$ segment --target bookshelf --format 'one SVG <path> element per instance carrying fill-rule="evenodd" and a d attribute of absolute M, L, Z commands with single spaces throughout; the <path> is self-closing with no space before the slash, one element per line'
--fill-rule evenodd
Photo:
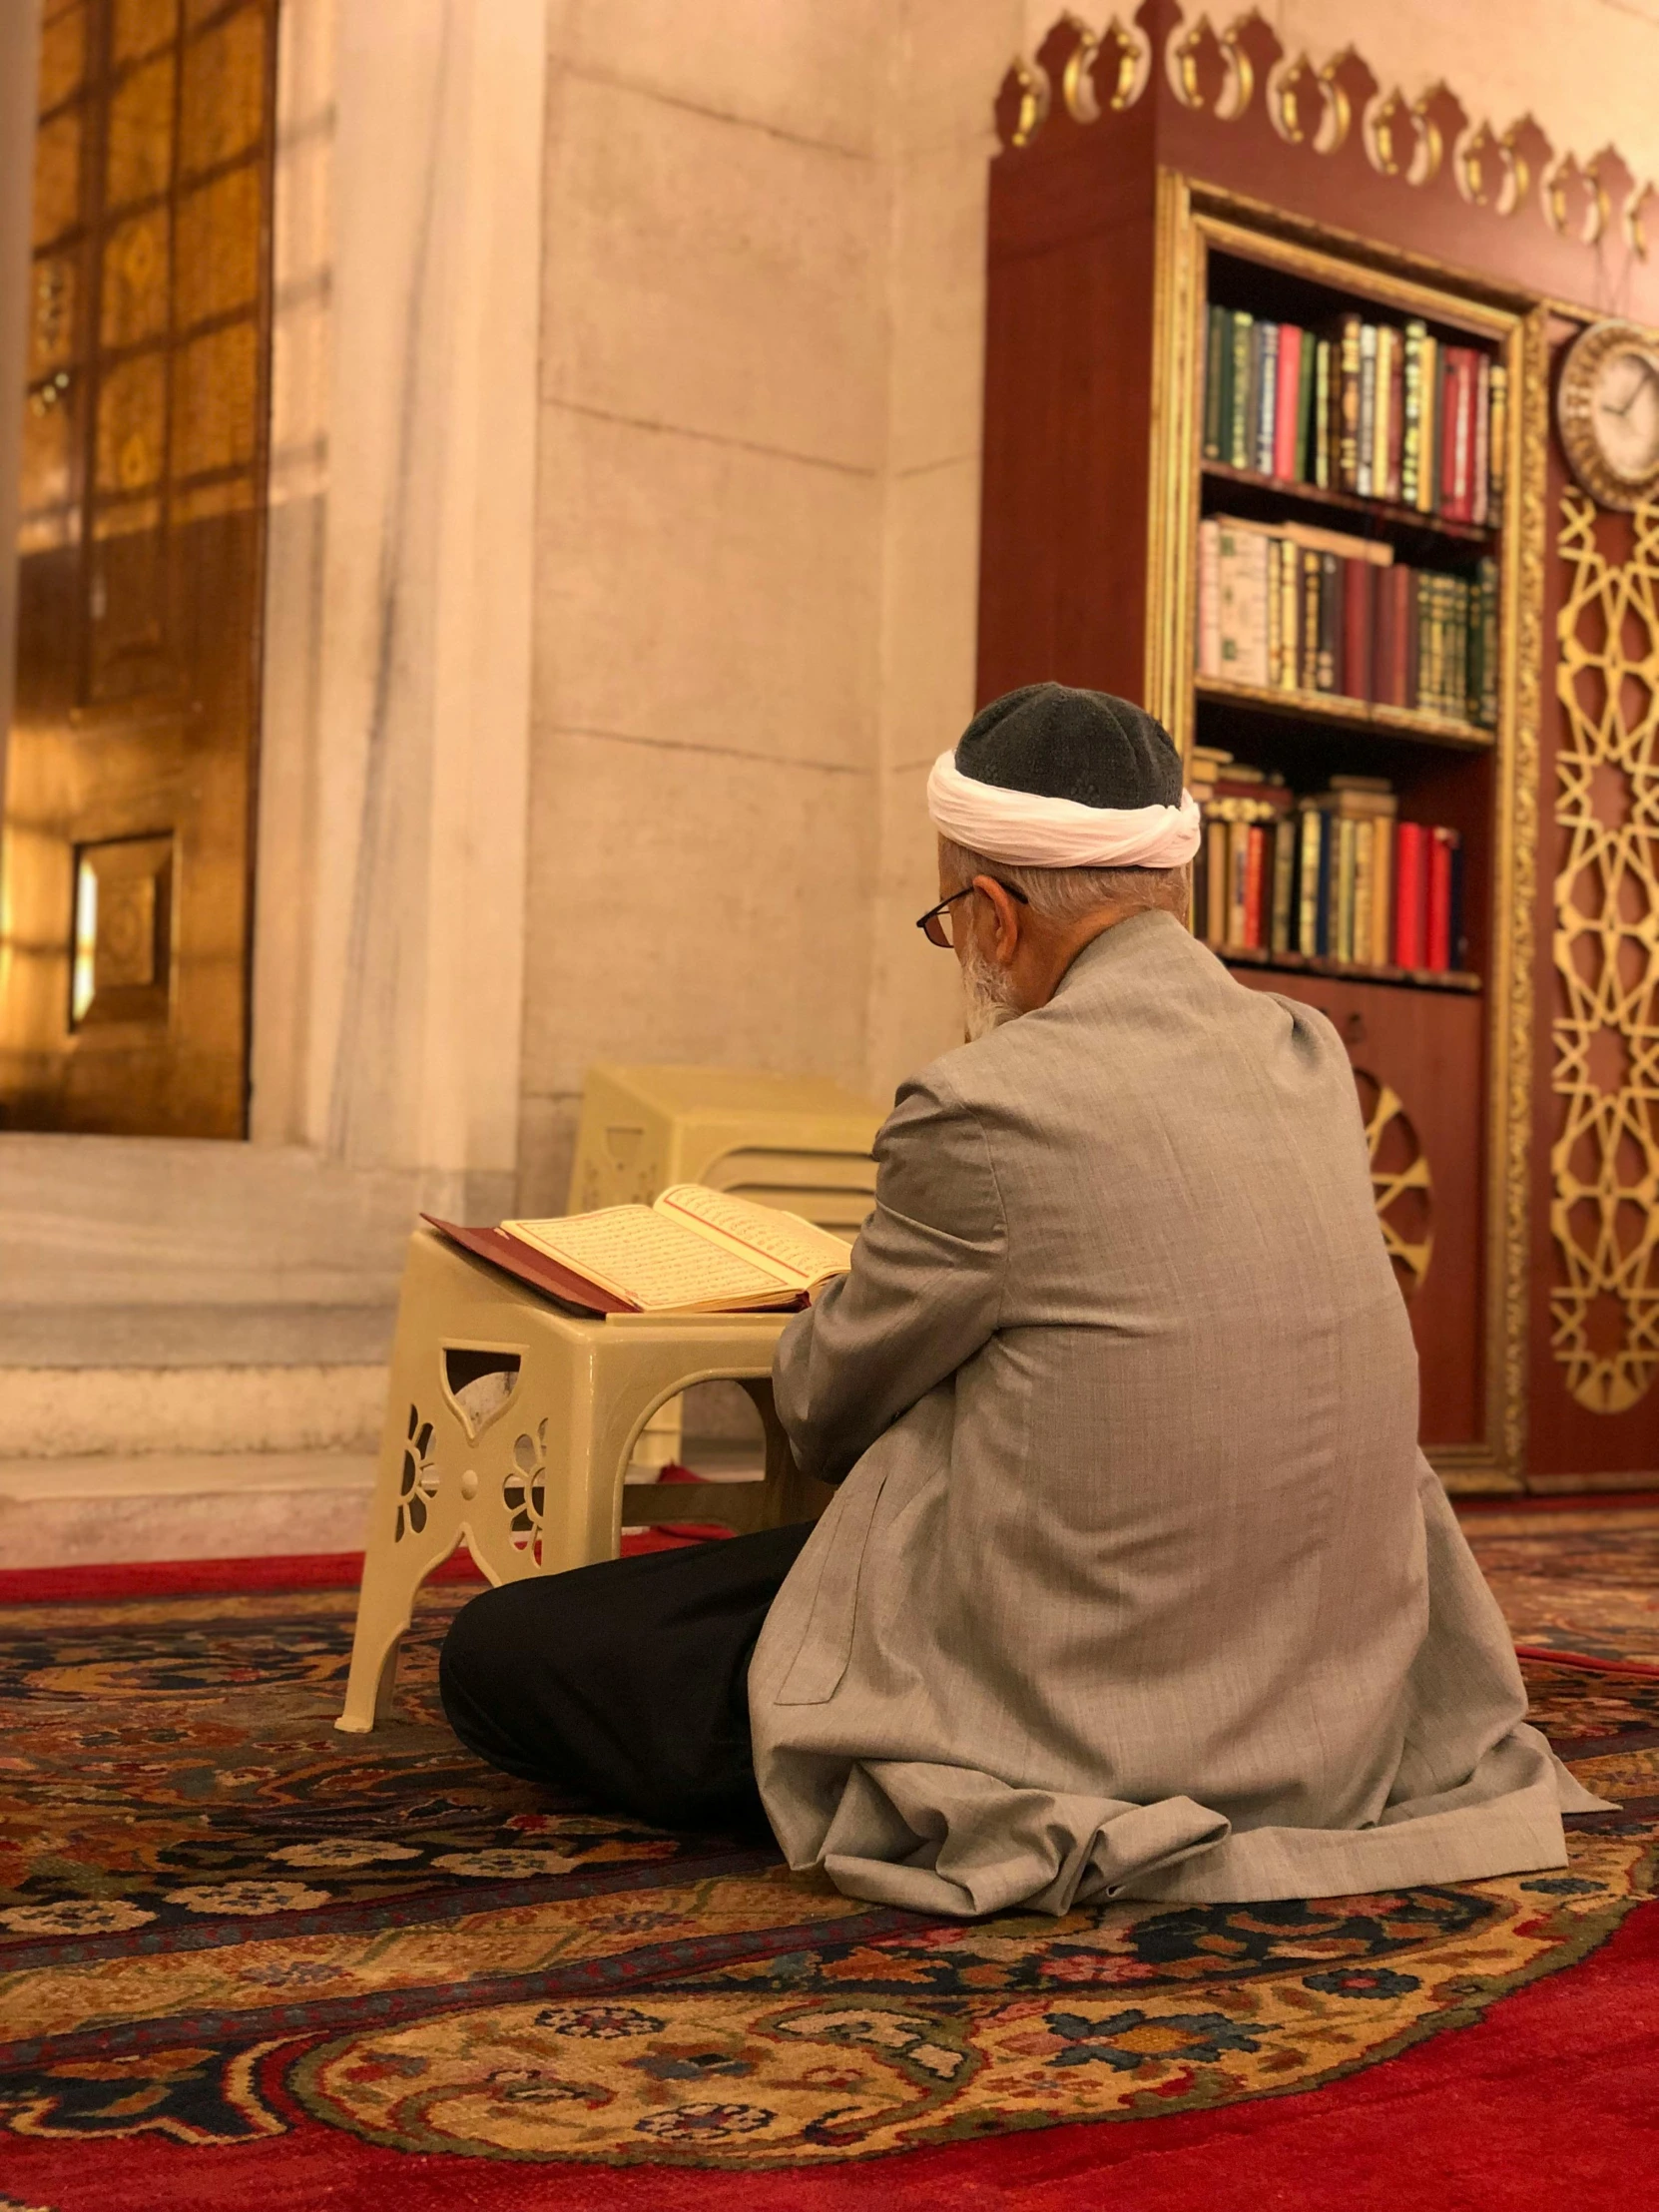
<path fill-rule="evenodd" d="M 1455 1487 L 1515 1487 L 1523 1446 L 1517 1376 L 1524 1353 L 1531 944 L 1517 884 L 1529 882 L 1536 826 L 1522 764 L 1534 746 L 1540 626 L 1542 424 L 1547 375 L 1543 308 L 1517 290 L 1477 279 L 1425 252 L 1383 248 L 1328 222 L 1263 204 L 1258 187 L 1218 186 L 1156 158 L 1155 140 L 1052 112 L 1036 145 L 994 161 L 990 204 L 978 693 L 981 700 L 1047 675 L 1143 699 L 1174 735 L 1207 815 L 1206 858 L 1218 801 L 1261 814 L 1269 842 L 1249 940 L 1216 921 L 1201 879 L 1193 922 L 1242 983 L 1319 1006 L 1349 1048 L 1367 1125 L 1380 1218 L 1420 1350 L 1424 1448 Z M 1473 495 L 1473 417 L 1465 417 L 1463 475 L 1424 489 L 1421 474 L 1402 496 L 1399 440 L 1363 491 L 1342 470 L 1340 380 L 1330 381 L 1327 465 L 1316 480 L 1304 394 L 1294 442 L 1260 467 L 1216 447 L 1212 308 L 1306 331 L 1339 349 L 1350 324 L 1398 332 L 1400 386 L 1407 330 L 1486 398 L 1485 502 Z M 1270 667 L 1217 659 L 1202 604 L 1208 524 L 1295 547 L 1299 586 L 1315 553 L 1327 593 L 1293 655 Z M 1268 887 L 1279 822 L 1316 812 L 1352 858 L 1368 837 L 1374 875 L 1304 936 Z M 1442 856 L 1437 944 L 1397 935 L 1377 905 L 1383 818 L 1392 871 L 1405 833 Z M 1397 619 L 1384 679 L 1378 676 L 1380 576 L 1411 611 L 1414 662 L 1401 683 Z M 1433 685 L 1420 683 L 1427 608 L 1439 623 Z M 1071 31 L 1055 32 L 1044 68 L 1061 85 Z M 1352 593 L 1360 613 L 1341 653 L 1332 626 Z"/>

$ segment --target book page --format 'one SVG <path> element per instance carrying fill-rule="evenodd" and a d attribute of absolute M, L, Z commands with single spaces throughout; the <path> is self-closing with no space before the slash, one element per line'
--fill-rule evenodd
<path fill-rule="evenodd" d="M 748 1258 L 791 1288 L 807 1290 L 849 1268 L 850 1248 L 843 1240 L 797 1215 L 691 1183 L 665 1189 L 654 1204 L 662 1216 L 687 1218 L 722 1249 Z"/>
<path fill-rule="evenodd" d="M 603 1288 L 651 1312 L 709 1308 L 778 1298 L 784 1288 L 776 1274 L 761 1269 L 648 1206 L 628 1206 L 544 1221 L 503 1223 L 504 1229 Z"/>

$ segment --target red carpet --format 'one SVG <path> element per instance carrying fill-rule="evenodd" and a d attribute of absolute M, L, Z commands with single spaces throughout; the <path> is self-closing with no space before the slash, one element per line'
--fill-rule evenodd
<path fill-rule="evenodd" d="M 1498 1584 L 1545 1640 L 1526 1661 L 1535 1717 L 1584 1780 L 1623 1810 L 1573 1819 L 1569 1871 L 1361 1899 L 1186 1911 L 1124 1906 L 951 1925 L 854 1905 L 748 1839 L 672 1838 L 558 1800 L 477 1766 L 442 1728 L 431 1693 L 437 1641 L 467 1588 L 462 1560 L 423 1601 L 407 1644 L 399 1716 L 367 1740 L 334 1733 L 358 1560 L 237 1561 L 7 1576 L 0 1688 L 0 2212 L 827 2212 L 1027 2206 L 1031 2212 L 1544 2212 L 1598 2187 L 1627 2212 L 1659 2210 L 1659 1666 L 1650 1661 L 1659 1517 L 1629 1500 L 1470 1522 Z"/>

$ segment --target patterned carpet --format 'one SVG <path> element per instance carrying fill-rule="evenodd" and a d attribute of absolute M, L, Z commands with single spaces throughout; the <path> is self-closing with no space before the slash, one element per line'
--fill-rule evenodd
<path fill-rule="evenodd" d="M 968 2145 L 1075 2121 L 1172 2122 L 1340 2083 L 1599 1951 L 1651 1894 L 1659 1827 L 1659 1676 L 1529 1662 L 1535 1715 L 1590 1787 L 1622 1802 L 1621 1811 L 1575 1820 L 1568 1872 L 1323 1903 L 1198 1909 L 1119 1906 L 961 1925 L 859 1906 L 737 1839 L 680 1840 L 573 1808 L 485 1770 L 456 1747 L 434 1705 L 435 1650 L 445 1622 L 469 1588 L 430 1589 L 406 1651 L 402 1719 L 364 1740 L 334 1733 L 354 1601 L 338 1589 L 0 1607 L 6 1722 L 0 1747 L 0 1962 L 6 1975 L 0 2067 L 0 2211 L 153 2212 L 154 2206 L 311 2212 L 322 2206 L 662 2208 L 704 2171 L 701 2203 L 758 2205 L 842 2204 L 834 2170 L 883 2152 Z M 1659 1510 L 1479 1516 L 1470 1529 L 1522 1641 L 1642 1664 L 1659 1659 Z M 576 2162 L 580 2194 L 525 2192 L 526 2162 Z M 916 2162 L 900 2159 L 884 2202 L 964 2202 L 959 2182 L 936 2197 L 889 2193 Z"/>

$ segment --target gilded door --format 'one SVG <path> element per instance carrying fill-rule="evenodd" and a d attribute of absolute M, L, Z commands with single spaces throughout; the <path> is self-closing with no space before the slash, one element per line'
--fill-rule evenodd
<path fill-rule="evenodd" d="M 245 1122 L 252 779 L 255 747 L 270 313 L 268 268 L 275 0 L 45 0 L 35 169 L 29 378 L 24 417 L 17 702 L 8 755 L 0 903 L 0 1127 L 239 1137 Z"/>

